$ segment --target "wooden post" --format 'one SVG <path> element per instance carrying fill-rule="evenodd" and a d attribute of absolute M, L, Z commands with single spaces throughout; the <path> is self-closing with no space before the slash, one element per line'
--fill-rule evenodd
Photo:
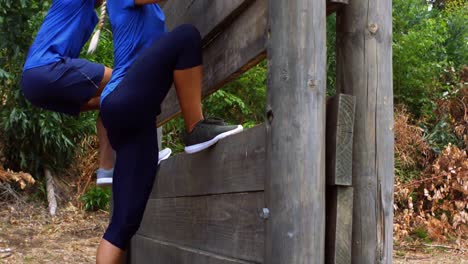
<path fill-rule="evenodd" d="M 348 5 L 343 6 L 337 15 L 337 87 L 339 92 L 356 96 L 356 113 L 353 150 L 353 181 L 354 193 L 352 263 L 364 264 L 369 263 L 392 263 L 393 192 L 394 158 L 392 60 L 392 0 L 351 0 Z"/>
<path fill-rule="evenodd" d="M 267 222 L 265 264 L 279 264 L 324 263 L 325 211 L 325 91 L 326 76 L 325 72 L 326 58 L 325 0 L 288 0 L 288 1 L 269 1 L 268 63 L 269 67 L 268 80 L 267 111 L 267 162 L 266 203 L 271 213 Z"/>

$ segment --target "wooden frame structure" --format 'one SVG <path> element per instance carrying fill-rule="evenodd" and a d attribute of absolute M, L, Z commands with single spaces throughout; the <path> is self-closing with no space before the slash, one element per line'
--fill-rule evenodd
<path fill-rule="evenodd" d="M 268 85 L 265 123 L 219 142 L 215 147 L 197 154 L 174 156 L 162 164 L 139 231 L 132 240 L 128 256 L 128 263 L 199 264 L 218 264 L 263 263 L 273 264 L 332 263 L 391 263 L 392 235 L 393 169 L 391 26 L 391 0 L 322 0 L 170 0 L 164 6 L 169 29 L 184 23 L 194 24 L 202 33 L 204 46 L 204 71 L 203 96 L 209 95 L 265 58 L 268 62 Z M 337 11 L 337 96 L 326 101 L 326 15 Z M 164 103 L 158 121 L 163 124 L 179 113 L 179 109 L 175 93 L 173 88 Z"/>

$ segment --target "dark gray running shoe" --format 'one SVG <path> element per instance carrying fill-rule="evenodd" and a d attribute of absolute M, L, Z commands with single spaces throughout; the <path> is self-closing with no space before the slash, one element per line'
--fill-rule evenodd
<path fill-rule="evenodd" d="M 223 120 L 218 118 L 208 118 L 198 122 L 192 132 L 184 135 L 185 152 L 190 154 L 198 152 L 203 150 L 215 144 L 220 140 L 228 136 L 241 132 L 243 129 L 242 125 L 236 125 L 230 126 L 225 124 Z"/>

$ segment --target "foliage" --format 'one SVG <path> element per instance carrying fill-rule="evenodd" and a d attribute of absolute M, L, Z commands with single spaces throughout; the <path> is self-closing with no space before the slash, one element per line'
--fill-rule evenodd
<path fill-rule="evenodd" d="M 397 179 L 397 183 L 395 187 L 395 219 L 394 230 L 396 240 L 400 241 L 405 237 L 411 234 L 419 235 L 426 234 L 420 230 L 426 231 L 428 236 L 431 240 L 442 241 L 446 241 L 451 238 L 457 242 L 468 238 L 468 157 L 466 151 L 461 150 L 455 146 L 449 145 L 444 150 L 431 166 L 426 169 L 424 173 L 424 177 L 419 180 L 404 184 Z"/>
<path fill-rule="evenodd" d="M 441 119 L 437 122 L 429 127 L 425 124 L 422 125 L 424 132 L 424 139 L 430 146 L 433 151 L 437 153 L 441 153 L 444 148 L 449 144 L 453 144 L 458 145 L 461 143 L 455 134 L 451 125 L 448 120 L 448 115 L 443 115 Z"/>
<path fill-rule="evenodd" d="M 84 205 L 84 209 L 87 211 L 95 211 L 100 209 L 103 210 L 109 210 L 110 192 L 111 192 L 110 188 L 102 188 L 94 186 L 90 188 L 89 188 L 87 192 L 80 198 Z"/>
<path fill-rule="evenodd" d="M 76 197 L 81 197 L 90 187 L 94 182 L 96 180 L 95 175 L 96 168 L 100 167 L 99 166 L 99 144 L 98 139 L 96 135 L 92 135 L 84 138 L 81 142 L 79 146 L 79 150 L 75 152 L 75 156 L 73 159 L 73 164 L 68 171 L 70 175 L 79 175 L 75 185 L 76 187 Z"/>
<path fill-rule="evenodd" d="M 449 143 L 456 143 L 460 148 L 464 148 L 468 151 L 468 88 L 466 85 L 468 82 L 468 66 L 465 66 L 463 70 L 460 74 L 460 85 L 458 89 L 453 89 L 452 93 L 448 94 L 442 99 L 437 102 L 438 108 L 436 112 L 438 116 L 444 116 L 452 129 L 452 134 L 457 137 L 454 141 Z"/>
<path fill-rule="evenodd" d="M 8 103 L 0 114 L 1 127 L 4 131 L 5 142 L 5 156 L 8 157 L 5 165 L 14 170 L 25 170 L 34 173 L 38 173 L 43 166 L 47 166 L 56 170 L 66 167 L 70 162 L 74 154 L 75 144 L 80 141 L 83 136 L 94 131 L 94 119 L 91 114 L 83 115 L 81 119 L 76 119 L 59 114 L 36 109 L 28 105 L 23 108 L 16 105 L 9 105 Z"/>
<path fill-rule="evenodd" d="M 404 183 L 420 177 L 422 170 L 429 165 L 433 157 L 433 154 L 429 145 L 424 139 L 424 130 L 411 122 L 412 117 L 404 106 L 398 105 L 395 110 L 395 122 L 394 126 L 395 136 L 395 174 L 398 179 Z"/>
<path fill-rule="evenodd" d="M 335 13 L 327 17 L 327 47 L 327 96 L 333 96 L 336 92 L 336 15 Z"/>
<path fill-rule="evenodd" d="M 231 123 L 242 124 L 247 128 L 264 121 L 264 116 L 266 100 L 266 61 L 264 61 L 254 67 L 234 81 L 226 85 L 223 89 L 216 92 L 204 101 L 204 110 L 207 116 L 219 116 Z"/>
<path fill-rule="evenodd" d="M 106 22 L 101 33 L 98 47 L 95 53 L 91 54 L 87 54 L 89 41 L 82 50 L 80 57 L 86 59 L 90 61 L 104 65 L 112 69 L 114 63 L 113 59 L 114 59 L 113 53 L 114 51 L 113 44 L 113 40 L 112 33 L 109 22 L 106 19 Z"/>
<path fill-rule="evenodd" d="M 429 12 L 427 2 L 423 0 L 394 0 L 393 22 L 394 42 L 393 49 L 395 102 L 408 105 L 410 111 L 417 116 L 431 116 L 432 112 L 435 107 L 433 100 L 440 97 L 448 88 L 441 77 L 448 68 L 460 69 L 468 60 L 468 26 L 466 22 L 468 18 L 468 3 L 464 4 L 462 8 L 442 9 L 434 9 Z"/>
<path fill-rule="evenodd" d="M 466 240 L 468 215 L 468 157 L 466 153 L 467 148 L 468 114 L 468 88 L 456 85 L 460 89 L 436 102 L 437 108 L 434 112 L 434 122 L 423 128 L 415 124 L 422 121 L 415 120 L 405 109 L 400 106 L 395 113 L 395 175 L 395 239 L 401 242 L 412 236 L 417 239 L 442 241 L 451 240 Z M 460 77 L 460 82 L 464 83 L 464 77 Z M 464 76 L 463 71 L 459 76 Z"/>
<path fill-rule="evenodd" d="M 184 133 L 185 129 L 184 121 L 181 116 L 177 118 L 173 119 L 167 123 L 163 126 L 163 136 L 162 143 L 163 147 L 167 147 L 172 149 L 173 153 L 180 153 L 184 151 L 184 145 L 182 141 L 182 137 Z"/>

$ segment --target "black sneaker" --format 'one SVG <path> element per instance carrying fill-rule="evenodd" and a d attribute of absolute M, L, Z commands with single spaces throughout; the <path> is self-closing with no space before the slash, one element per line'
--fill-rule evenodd
<path fill-rule="evenodd" d="M 241 132 L 243 129 L 242 125 L 236 125 L 232 126 L 226 125 L 222 119 L 216 118 L 208 118 L 198 122 L 192 132 L 184 135 L 185 152 L 190 154 L 198 152 L 203 150 L 215 144 L 220 140 L 228 136 Z"/>

